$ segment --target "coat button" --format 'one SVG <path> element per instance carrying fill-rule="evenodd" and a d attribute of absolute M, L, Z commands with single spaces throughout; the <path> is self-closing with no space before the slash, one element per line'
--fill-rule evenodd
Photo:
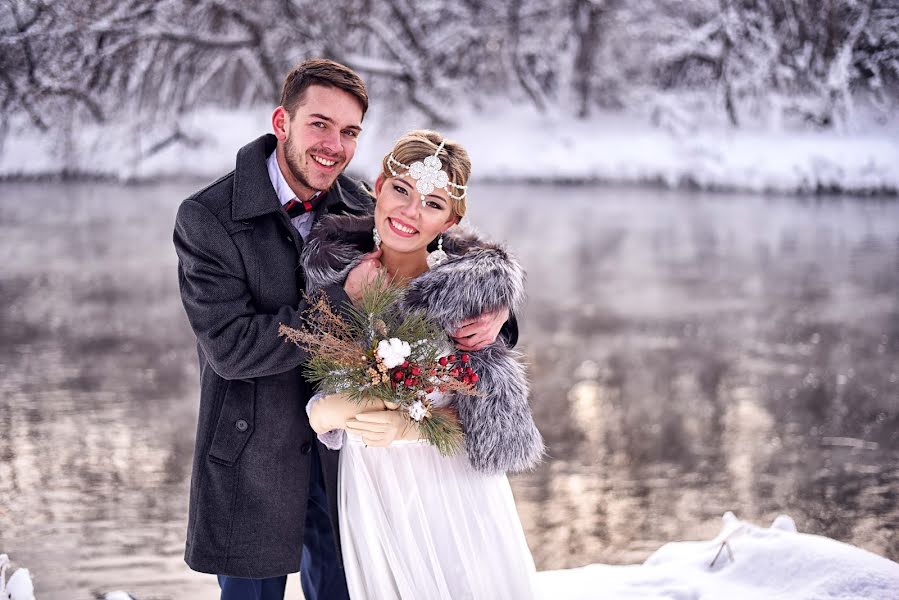
<path fill-rule="evenodd" d="M 287 242 L 293 243 L 293 239 L 292 236 L 288 235 L 286 237 Z"/>
<path fill-rule="evenodd" d="M 235 426 L 238 431 L 243 432 L 247 430 L 248 428 L 248 424 L 246 420 L 240 419 L 236 421 Z"/>
<path fill-rule="evenodd" d="M 304 442 L 301 446 L 300 450 L 302 454 L 307 455 L 311 452 L 312 447 L 310 443 L 308 442 Z"/>

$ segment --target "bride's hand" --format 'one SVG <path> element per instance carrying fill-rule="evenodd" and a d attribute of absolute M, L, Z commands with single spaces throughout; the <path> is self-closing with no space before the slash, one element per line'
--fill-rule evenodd
<path fill-rule="evenodd" d="M 364 443 L 369 446 L 383 447 L 398 439 L 417 439 L 417 432 L 400 412 L 395 410 L 382 410 L 357 414 L 355 418 L 347 420 L 345 426 L 346 431 L 361 437 Z M 414 437 L 409 437 L 414 433 Z"/>
<path fill-rule="evenodd" d="M 381 253 L 381 249 L 376 249 L 374 252 L 364 255 L 360 263 L 353 268 L 348 274 L 344 286 L 345 291 L 353 303 L 358 303 L 362 296 L 363 289 L 377 279 L 381 274 L 383 267 L 380 261 Z"/>
<path fill-rule="evenodd" d="M 323 433 L 335 429 L 343 428 L 345 421 L 363 410 L 383 410 L 384 403 L 374 398 L 361 402 L 354 402 L 345 394 L 339 393 L 325 396 L 320 398 L 312 405 L 309 417 L 311 426 L 316 433 Z"/>

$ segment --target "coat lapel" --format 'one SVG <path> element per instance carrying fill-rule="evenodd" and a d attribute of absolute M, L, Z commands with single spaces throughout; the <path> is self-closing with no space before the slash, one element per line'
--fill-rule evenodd
<path fill-rule="evenodd" d="M 275 150 L 277 139 L 273 134 L 267 134 L 242 147 L 238 152 L 234 180 L 234 188 L 232 206 L 232 218 L 236 221 L 248 220 L 266 214 L 282 211 L 280 202 L 269 177 L 266 162 L 269 155 Z"/>

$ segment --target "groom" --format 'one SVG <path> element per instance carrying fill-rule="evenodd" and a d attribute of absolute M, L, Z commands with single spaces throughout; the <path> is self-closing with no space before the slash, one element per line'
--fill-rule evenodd
<path fill-rule="evenodd" d="M 192 475 L 185 560 L 192 569 L 218 575 L 223 600 L 282 600 L 287 574 L 299 571 L 307 600 L 348 598 L 336 542 L 337 454 L 318 444 L 304 409 L 313 390 L 298 368 L 306 357 L 293 345 L 278 338 L 278 323 L 296 323 L 307 306 L 300 293 L 306 279 L 298 264 L 304 241 L 315 221 L 327 213 L 370 213 L 373 200 L 363 186 L 342 174 L 354 155 L 368 101 L 365 84 L 353 70 L 329 60 L 312 59 L 295 66 L 284 82 L 280 102 L 272 115 L 273 133 L 260 137 L 238 150 L 235 170 L 185 200 L 179 208 L 174 233 L 182 302 L 197 340 L 201 382 L 200 408 Z M 514 345 L 518 329 L 505 310 L 471 319 L 452 334 L 459 348 L 474 351 L 494 341 L 505 322 L 504 336 Z M 344 285 L 324 289 L 333 305 L 357 299 L 364 284 L 376 277 L 380 264 L 374 254 L 350 272 Z"/>

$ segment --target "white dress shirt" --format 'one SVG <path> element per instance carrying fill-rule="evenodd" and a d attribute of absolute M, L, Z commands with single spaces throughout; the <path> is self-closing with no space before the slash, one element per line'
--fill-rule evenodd
<path fill-rule="evenodd" d="M 275 151 L 271 153 L 266 162 L 269 176 L 281 204 L 283 206 L 294 199 L 299 200 L 286 181 L 278 163 Z M 311 230 L 314 221 L 315 211 L 310 211 L 302 214 L 291 219 L 293 225 L 304 241 Z M 322 192 L 317 192 L 309 199 L 311 200 Z"/>

